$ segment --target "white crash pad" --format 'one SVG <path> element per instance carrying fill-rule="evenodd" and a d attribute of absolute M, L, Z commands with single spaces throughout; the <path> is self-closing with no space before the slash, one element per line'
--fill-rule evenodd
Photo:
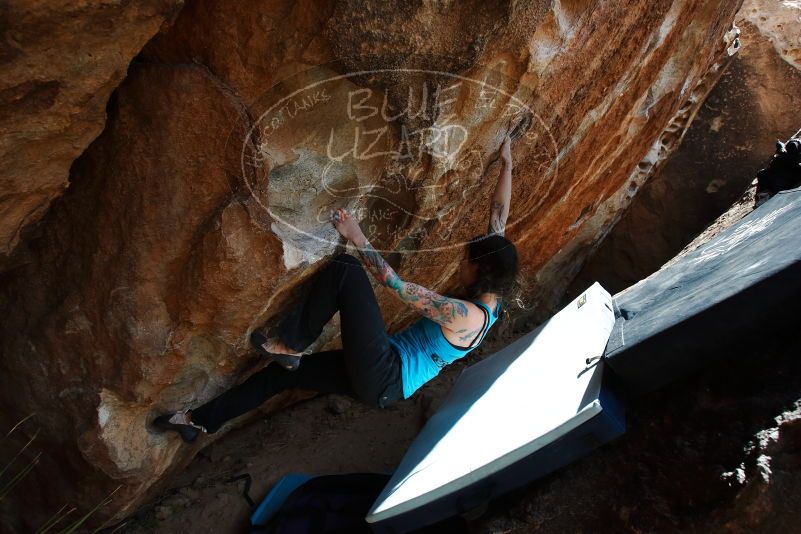
<path fill-rule="evenodd" d="M 457 508 L 468 506 L 467 493 L 489 480 L 479 492 L 486 500 L 531 479 L 516 471 L 516 465 L 525 459 L 525 468 L 532 477 L 542 476 L 623 432 L 621 417 L 615 415 L 611 432 L 608 425 L 598 433 L 586 426 L 606 408 L 601 400 L 603 366 L 596 360 L 586 360 L 602 355 L 614 323 L 610 295 L 597 283 L 543 325 L 503 349 L 466 369 L 461 375 L 441 407 L 427 423 L 409 449 L 392 478 L 371 509 L 366 519 L 369 523 L 391 522 L 399 518 L 412 519 L 393 526 L 392 531 L 404 531 L 465 511 Z M 539 460 L 535 454 L 574 431 L 581 441 L 550 449 Z"/>

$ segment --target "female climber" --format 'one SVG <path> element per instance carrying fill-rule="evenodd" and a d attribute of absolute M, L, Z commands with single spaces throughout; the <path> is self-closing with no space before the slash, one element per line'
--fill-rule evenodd
<path fill-rule="evenodd" d="M 289 389 L 299 389 L 350 395 L 369 405 L 384 408 L 397 401 L 409 397 L 447 365 L 478 347 L 499 315 L 502 297 L 510 291 L 516 277 L 518 260 L 515 246 L 503 236 L 510 205 L 512 164 L 510 139 L 507 135 L 500 149 L 501 170 L 491 204 L 488 234 L 474 239 L 467 244 L 459 275 L 463 290 L 461 298 L 447 297 L 401 278 L 370 244 L 357 223 L 345 209 L 338 209 L 331 219 L 339 233 L 353 244 L 361 260 L 346 254 L 340 254 L 314 276 L 308 295 L 281 320 L 276 338 L 267 338 L 257 331 L 249 338 L 258 352 L 271 358 L 280 365 L 270 365 L 238 385 L 198 408 L 160 416 L 153 423 L 158 429 L 178 432 L 185 442 L 194 442 L 200 432 L 214 433 L 227 421 L 254 409 L 279 392 Z M 372 288 L 362 263 L 380 283 L 389 289 L 405 304 L 422 317 L 408 328 L 393 335 L 388 335 Z M 342 349 L 305 355 L 301 353 L 320 335 L 324 326 L 338 310 L 340 314 Z"/>

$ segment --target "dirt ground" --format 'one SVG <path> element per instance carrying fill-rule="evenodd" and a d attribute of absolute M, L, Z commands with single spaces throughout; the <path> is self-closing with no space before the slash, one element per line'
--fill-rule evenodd
<path fill-rule="evenodd" d="M 194 460 L 157 499 L 141 510 L 139 514 L 115 527 L 119 533 L 138 534 L 158 532 L 212 533 L 219 534 L 244 532 L 249 524 L 250 509 L 242 494 L 242 482 L 229 482 L 232 477 L 248 472 L 253 480 L 250 495 L 258 502 L 281 477 L 289 473 L 303 473 L 314 475 L 367 472 L 392 473 L 410 444 L 465 367 L 509 343 L 517 334 L 510 334 L 501 339 L 495 331 L 495 337 L 488 340 L 465 359 L 454 363 L 412 397 L 385 410 L 369 408 L 344 396 L 322 395 L 236 429 L 201 451 Z"/>

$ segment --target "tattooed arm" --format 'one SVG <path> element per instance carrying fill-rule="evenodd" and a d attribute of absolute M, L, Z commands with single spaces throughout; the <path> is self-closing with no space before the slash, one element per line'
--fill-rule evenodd
<path fill-rule="evenodd" d="M 354 244 L 364 264 L 378 282 L 390 289 L 407 305 L 419 313 L 464 337 L 475 335 L 476 314 L 483 320 L 481 313 L 477 308 L 471 315 L 469 307 L 476 308 L 473 304 L 462 300 L 446 297 L 414 283 L 403 281 L 394 270 L 372 246 L 361 231 L 358 224 L 343 208 L 335 212 L 333 223 L 339 232 Z"/>
<path fill-rule="evenodd" d="M 354 242 L 361 258 L 368 269 L 378 281 L 395 292 L 402 301 L 419 313 L 431 319 L 445 327 L 455 331 L 463 327 L 464 320 L 468 317 L 468 304 L 462 300 L 445 297 L 417 284 L 403 281 L 392 268 L 372 246 L 366 239 L 361 243 Z"/>
<path fill-rule="evenodd" d="M 500 150 L 500 154 L 502 168 L 498 180 L 491 204 L 489 225 L 488 226 L 488 234 L 495 234 L 504 235 L 505 227 L 508 216 L 511 197 L 512 167 L 512 161 L 510 144 L 512 144 L 508 135 L 503 142 Z"/>

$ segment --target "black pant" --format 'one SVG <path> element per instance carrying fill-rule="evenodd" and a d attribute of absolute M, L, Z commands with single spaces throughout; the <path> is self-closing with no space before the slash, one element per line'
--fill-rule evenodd
<path fill-rule="evenodd" d="M 301 303 L 293 308 L 280 324 L 278 335 L 287 346 L 297 351 L 302 351 L 315 340 L 336 311 L 340 312 L 342 349 L 303 356 L 299 369 L 295 371 L 287 371 L 276 364 L 271 364 L 239 385 L 192 411 L 192 422 L 202 425 L 210 432 L 215 432 L 227 421 L 254 409 L 279 392 L 293 388 L 329 393 L 348 394 L 369 405 L 383 407 L 403 398 L 399 356 L 389 342 L 384 323 L 369 280 L 358 259 L 346 254 L 340 254 L 314 276 L 309 291 Z"/>

